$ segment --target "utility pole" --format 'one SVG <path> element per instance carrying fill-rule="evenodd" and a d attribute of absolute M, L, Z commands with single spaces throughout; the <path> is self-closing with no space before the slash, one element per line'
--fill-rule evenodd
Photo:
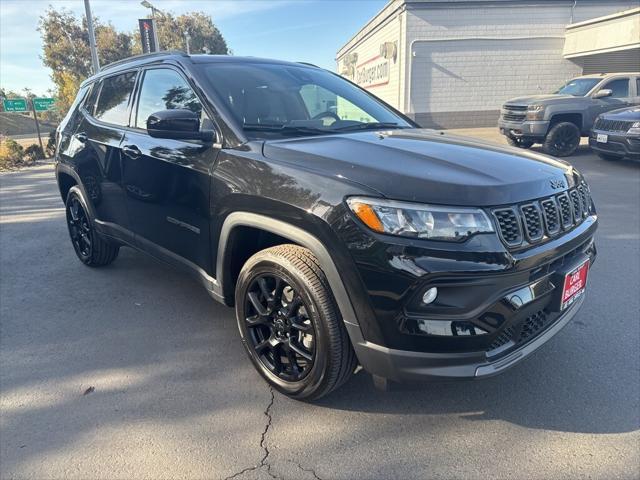
<path fill-rule="evenodd" d="M 187 55 L 190 55 L 190 47 L 189 42 L 191 37 L 190 36 L 189 32 L 186 30 L 185 29 L 184 34 L 186 46 L 186 51 Z"/>
<path fill-rule="evenodd" d="M 94 74 L 98 73 L 100 69 L 95 38 L 94 28 L 91 11 L 89 0 L 84 0 L 85 10 L 87 23 L 88 27 L 89 39 L 92 61 L 93 69 Z"/>

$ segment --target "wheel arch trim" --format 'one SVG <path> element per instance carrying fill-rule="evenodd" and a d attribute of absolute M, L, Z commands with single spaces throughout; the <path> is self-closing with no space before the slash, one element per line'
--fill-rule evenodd
<path fill-rule="evenodd" d="M 225 278 L 225 263 L 230 252 L 227 248 L 230 235 L 234 228 L 242 226 L 258 228 L 276 234 L 310 250 L 317 258 L 326 277 L 341 314 L 343 320 L 347 326 L 357 328 L 347 328 L 352 341 L 356 343 L 360 338 L 353 338 L 354 334 L 361 337 L 359 325 L 356 314 L 338 270 L 327 249 L 318 238 L 306 231 L 289 223 L 251 212 L 237 211 L 227 215 L 220 232 L 216 264 L 216 278 L 219 288 L 223 289 Z"/>

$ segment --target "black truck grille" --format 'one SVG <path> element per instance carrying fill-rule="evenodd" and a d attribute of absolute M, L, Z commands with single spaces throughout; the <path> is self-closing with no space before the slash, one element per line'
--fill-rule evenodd
<path fill-rule="evenodd" d="M 592 204 L 590 194 L 586 184 L 582 184 L 561 194 L 548 197 L 517 206 L 513 206 L 497 208 L 492 211 L 498 225 L 501 238 L 507 246 L 513 248 L 521 246 L 525 240 L 530 244 L 539 242 L 545 239 L 556 235 L 563 231 L 569 230 L 581 223 L 592 211 Z"/>
<path fill-rule="evenodd" d="M 527 106 L 517 105 L 511 105 L 507 104 L 503 106 L 502 115 L 503 120 L 515 122 L 524 122 L 526 115 Z"/>
<path fill-rule="evenodd" d="M 627 132 L 634 122 L 632 121 L 622 121 L 610 120 L 599 118 L 595 124 L 594 129 L 603 131 L 616 132 Z"/>

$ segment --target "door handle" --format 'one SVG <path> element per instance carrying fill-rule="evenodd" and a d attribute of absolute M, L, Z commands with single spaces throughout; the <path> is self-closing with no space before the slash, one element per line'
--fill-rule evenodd
<path fill-rule="evenodd" d="M 77 133 L 75 136 L 77 140 L 81 143 L 86 143 L 86 142 L 88 138 L 86 133 L 82 132 L 81 133 Z"/>
<path fill-rule="evenodd" d="M 127 156 L 132 159 L 136 159 L 140 157 L 142 153 L 137 146 L 133 145 L 126 145 L 122 147 L 122 152 Z"/>

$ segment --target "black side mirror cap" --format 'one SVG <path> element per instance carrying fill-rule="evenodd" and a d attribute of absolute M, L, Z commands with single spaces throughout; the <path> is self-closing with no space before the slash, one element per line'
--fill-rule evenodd
<path fill-rule="evenodd" d="M 200 140 L 206 142 L 212 142 L 215 138 L 215 132 L 211 130 L 200 131 L 200 116 L 191 110 L 183 109 L 170 109 L 156 112 L 148 117 L 146 124 L 147 128 L 147 132 L 151 137 L 156 138 L 191 140 Z"/>

